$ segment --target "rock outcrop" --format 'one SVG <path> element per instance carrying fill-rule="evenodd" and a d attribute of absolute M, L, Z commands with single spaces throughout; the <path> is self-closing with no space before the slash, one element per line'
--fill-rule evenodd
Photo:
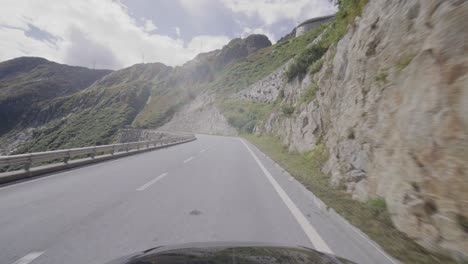
<path fill-rule="evenodd" d="M 169 122 L 160 128 L 162 130 L 187 132 L 191 132 L 211 134 L 231 135 L 229 136 L 237 135 L 237 131 L 229 124 L 224 116 L 215 105 L 215 96 L 204 93 L 198 96 L 188 104 L 182 107 L 173 117 Z"/>
<path fill-rule="evenodd" d="M 377 197 L 384 197 L 396 227 L 425 247 L 450 253 L 457 257 L 468 258 L 468 34 L 466 19 L 468 15 L 468 1 L 395 1 L 375 0 L 368 3 L 361 17 L 357 18 L 342 40 L 326 53 L 322 69 L 313 76 L 301 81 L 297 80 L 283 87 L 286 96 L 283 103 L 296 104 L 296 110 L 291 117 L 278 112 L 272 113 L 264 124 L 257 127 L 257 133 L 270 133 L 279 136 L 289 149 L 304 152 L 311 150 L 319 141 L 324 143 L 330 155 L 324 171 L 331 175 L 331 184 L 337 187 L 343 186 L 357 199 L 363 201 Z M 313 101 L 297 105 L 298 100 L 309 83 L 316 83 L 318 87 Z"/>
<path fill-rule="evenodd" d="M 238 92 L 238 97 L 242 99 L 254 100 L 269 103 L 273 103 L 279 95 L 282 88 L 284 79 L 284 75 L 288 66 L 288 63 L 285 64 L 261 80 L 257 82 L 245 89 Z"/>
<path fill-rule="evenodd" d="M 272 45 L 271 41 L 265 35 L 255 34 L 251 35 L 244 39 L 236 38 L 232 40 L 225 46 L 221 50 L 217 58 L 215 63 L 217 67 L 222 67 L 232 62 L 243 58 L 253 53 L 258 50 Z"/>

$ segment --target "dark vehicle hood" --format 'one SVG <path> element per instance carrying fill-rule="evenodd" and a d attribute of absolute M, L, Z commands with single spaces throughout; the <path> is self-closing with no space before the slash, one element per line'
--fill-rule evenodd
<path fill-rule="evenodd" d="M 169 246 L 162 246 L 154 248 L 109 262 L 108 264 L 196 264 L 208 263 L 213 264 L 229 263 L 244 264 L 304 264 L 355 264 L 355 263 L 332 255 L 326 254 L 304 247 L 261 243 L 239 242 L 219 242 L 217 243 L 198 243 L 184 244 Z"/>

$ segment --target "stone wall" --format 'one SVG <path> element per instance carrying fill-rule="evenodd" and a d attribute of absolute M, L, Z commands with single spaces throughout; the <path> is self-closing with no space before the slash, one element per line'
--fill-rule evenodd
<path fill-rule="evenodd" d="M 366 7 L 361 18 L 357 18 L 342 40 L 327 52 L 322 69 L 314 75 L 300 81 L 296 80 L 282 87 L 286 96 L 283 103 L 295 104 L 307 85 L 315 81 L 319 88 L 313 101 L 296 106 L 296 111 L 291 117 L 274 111 L 265 123 L 256 128 L 257 133 L 276 134 L 289 149 L 304 152 L 313 149 L 318 142 L 323 142 L 331 155 L 323 170 L 331 176 L 331 186 L 343 186 L 356 199 L 363 201 L 378 197 L 384 198 L 396 227 L 427 248 L 451 253 L 457 257 L 468 257 L 468 149 L 468 32 L 465 27 L 468 14 L 468 1 L 423 0 L 405 1 L 372 0 Z"/>

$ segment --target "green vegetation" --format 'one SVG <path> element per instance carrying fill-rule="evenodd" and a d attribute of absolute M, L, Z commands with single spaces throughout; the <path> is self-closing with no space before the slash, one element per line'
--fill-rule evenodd
<path fill-rule="evenodd" d="M 375 81 L 382 84 L 388 83 L 387 82 L 388 73 L 385 71 L 380 71 L 375 77 Z"/>
<path fill-rule="evenodd" d="M 323 32 L 321 39 L 313 45 L 308 47 L 300 53 L 289 67 L 286 73 L 289 82 L 296 77 L 303 78 L 307 72 L 309 67 L 322 57 L 329 47 L 336 44 L 345 34 L 348 26 L 354 22 L 355 17 L 361 15 L 362 11 L 368 0 L 339 0 L 340 9 L 336 15 L 336 18 Z"/>
<path fill-rule="evenodd" d="M 323 201 L 327 206 L 332 208 L 351 223 L 365 233 L 372 239 L 382 246 L 386 252 L 405 263 L 423 264 L 424 263 L 457 263 L 448 257 L 432 253 L 415 243 L 403 233 L 397 230 L 393 225 L 383 199 L 378 198 L 367 203 L 361 203 L 352 199 L 350 195 L 343 191 L 338 189 L 334 189 L 329 186 L 329 177 L 321 172 L 321 168 L 328 157 L 323 145 L 319 144 L 314 150 L 308 153 L 302 154 L 295 152 L 289 152 L 276 137 L 266 136 L 245 135 L 244 137 L 254 144 L 261 150 L 275 161 Z"/>
<path fill-rule="evenodd" d="M 124 124 L 128 124 L 131 117 L 132 109 L 121 107 L 107 107 L 99 110 L 93 109 L 85 111 L 77 115 L 73 115 L 69 118 L 65 119 L 61 119 L 50 123 L 44 128 L 34 132 L 32 141 L 31 141 L 16 152 L 18 153 L 33 152 L 50 150 L 97 145 L 110 144 L 113 136 Z"/>
<path fill-rule="evenodd" d="M 312 82 L 309 86 L 303 93 L 297 104 L 298 107 L 304 103 L 309 103 L 315 98 L 315 94 L 319 87 L 318 86 L 316 82 L 312 81 Z"/>
<path fill-rule="evenodd" d="M 260 50 L 241 61 L 228 65 L 209 86 L 213 89 L 219 91 L 225 96 L 236 92 L 245 88 L 266 76 L 281 66 L 300 52 L 306 48 L 308 44 L 316 38 L 328 25 L 323 24 L 299 37 L 288 40 Z M 274 104 L 269 104 L 257 102 L 252 102 L 236 99 L 230 99 L 220 100 L 219 105 L 221 110 L 228 120 L 228 122 L 241 132 L 251 132 L 257 122 L 263 120 L 270 111 L 275 107 L 279 107 L 279 103 L 284 97 L 284 91 L 280 90 L 278 97 Z M 295 110 L 293 106 L 283 106 L 281 110 L 285 115 L 291 115 Z"/>
<path fill-rule="evenodd" d="M 460 214 L 460 215 L 457 216 L 457 221 L 462 230 L 466 233 L 468 233 L 468 218 Z"/>
<path fill-rule="evenodd" d="M 396 66 L 399 72 L 403 71 L 411 62 L 415 56 L 413 55 L 405 55 L 407 56 L 403 56 L 398 62 Z"/>
<path fill-rule="evenodd" d="M 271 104 L 252 101 L 242 100 L 233 98 L 229 98 L 218 102 L 219 107 L 224 114 L 230 124 L 237 129 L 242 133 L 252 133 L 254 128 L 258 121 L 264 120 L 266 118 L 267 114 L 271 112 L 273 105 Z"/>
<path fill-rule="evenodd" d="M 78 93 L 38 104 L 38 112 L 30 114 L 29 118 L 37 120 L 45 124 L 33 132 L 32 139 L 15 152 L 19 153 L 50 150 L 55 149 L 107 144 L 112 142 L 114 136 L 119 129 L 131 124 L 135 117 L 142 109 L 150 96 L 150 90 L 159 74 L 164 74 L 167 67 L 156 64 L 151 65 L 136 65 L 129 68 L 112 73 L 92 86 Z"/>
<path fill-rule="evenodd" d="M 0 63 L 0 118 L 1 122 L 0 131 L 0 135 L 7 133 L 16 126 L 18 122 L 25 122 L 28 117 L 41 109 L 37 105 L 44 102 L 49 102 L 56 98 L 73 94 L 83 90 L 97 80 L 110 73 L 112 71 L 104 70 L 93 70 L 81 67 L 63 65 L 40 58 L 30 57 L 22 57 Z"/>
<path fill-rule="evenodd" d="M 322 56 L 322 58 L 316 61 L 311 65 L 309 70 L 309 74 L 314 74 L 320 71 L 322 67 L 324 62 L 324 58 Z"/>
<path fill-rule="evenodd" d="M 295 107 L 291 105 L 286 104 L 281 107 L 281 110 L 284 115 L 288 115 L 289 116 L 293 114 L 295 110 Z"/>
<path fill-rule="evenodd" d="M 385 199 L 379 197 L 377 198 L 371 199 L 367 201 L 367 205 L 371 208 L 378 211 L 384 211 L 387 209 Z"/>
<path fill-rule="evenodd" d="M 290 64 L 286 72 L 286 76 L 289 82 L 296 77 L 303 78 L 307 72 L 309 66 L 319 60 L 327 50 L 327 48 L 322 47 L 319 45 L 312 45 L 303 51 L 295 58 L 294 62 Z"/>
<path fill-rule="evenodd" d="M 210 85 L 214 89 L 233 93 L 241 90 L 261 79 L 274 71 L 296 55 L 302 50 L 322 32 L 326 25 L 321 25 L 315 29 L 305 33 L 304 35 L 274 45 L 260 50 L 250 55 L 246 58 L 236 63 L 228 65 Z"/>

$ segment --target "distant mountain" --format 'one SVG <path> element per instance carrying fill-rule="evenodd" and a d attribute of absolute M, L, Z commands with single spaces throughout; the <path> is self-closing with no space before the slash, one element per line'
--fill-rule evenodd
<path fill-rule="evenodd" d="M 181 66 L 173 68 L 160 63 L 139 64 L 114 72 L 106 70 L 95 70 L 58 64 L 41 58 L 20 58 L 0 63 L 0 145 L 3 153 L 18 153 L 107 143 L 111 142 L 118 129 L 130 125 L 138 127 L 159 127 L 168 122 L 179 108 L 193 99 L 215 79 L 223 69 L 242 60 L 260 49 L 271 46 L 271 42 L 264 35 L 252 35 L 244 39 L 234 39 L 221 49 L 199 55 L 194 59 Z"/>
<path fill-rule="evenodd" d="M 82 67 L 76 67 L 55 63 L 42 58 L 30 57 L 22 57 L 0 63 L 0 134 L 4 133 L 10 130 L 20 121 L 31 113 L 37 111 L 38 104 L 47 102 L 55 98 L 76 93 L 88 87 L 93 83 L 111 72 L 110 70 L 93 70 Z"/>
<path fill-rule="evenodd" d="M 213 82 L 222 74 L 224 70 L 233 66 L 260 50 L 272 46 L 271 42 L 265 35 L 251 35 L 244 39 L 237 38 L 232 40 L 220 50 L 200 54 L 190 61 L 179 67 L 175 67 L 164 83 L 154 91 L 158 91 L 158 96 L 151 96 L 143 111 L 139 114 L 133 123 L 134 126 L 141 127 L 159 127 L 167 123 L 181 106 L 192 100 L 203 91 L 210 87 Z"/>
<path fill-rule="evenodd" d="M 61 97 L 40 105 L 40 110 L 22 120 L 24 127 L 31 126 L 36 128 L 26 143 L 21 146 L 17 151 L 24 152 L 90 145 L 108 144 L 118 129 L 130 124 L 138 113 L 144 106 L 149 97 L 154 86 L 158 86 L 158 81 L 168 75 L 172 68 L 159 63 L 151 64 L 139 64 L 117 71 L 110 73 L 86 89 L 72 95 Z"/>

